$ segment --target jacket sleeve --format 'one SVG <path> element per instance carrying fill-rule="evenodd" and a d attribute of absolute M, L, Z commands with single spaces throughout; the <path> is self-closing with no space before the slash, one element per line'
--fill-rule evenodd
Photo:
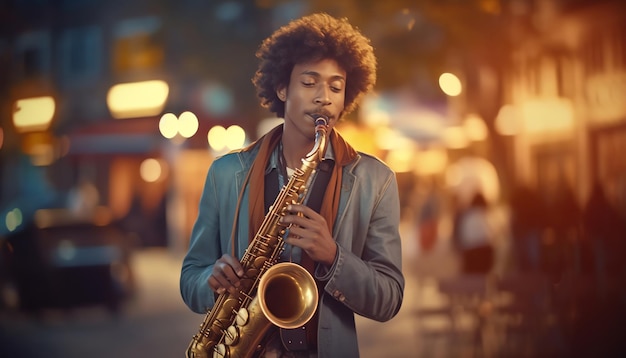
<path fill-rule="evenodd" d="M 212 272 L 214 264 L 221 255 L 219 224 L 218 197 L 215 188 L 217 187 L 215 173 L 217 171 L 215 161 L 208 171 L 199 205 L 198 215 L 192 230 L 188 251 L 183 260 L 180 279 L 180 292 L 185 303 L 193 312 L 204 313 L 214 305 L 215 299 L 214 293 L 208 284 L 208 279 Z"/>
<path fill-rule="evenodd" d="M 368 175 L 378 177 L 372 180 L 362 177 L 356 180 L 358 182 L 346 210 L 347 214 L 337 238 L 338 244 L 338 253 L 332 267 L 324 273 L 318 266 L 317 277 L 325 282 L 325 292 L 359 315 L 381 322 L 389 320 L 397 314 L 402 304 L 405 283 L 402 268 L 401 239 L 399 234 L 400 212 L 399 196 L 395 173 L 387 168 L 378 167 L 376 171 L 369 171 Z"/>

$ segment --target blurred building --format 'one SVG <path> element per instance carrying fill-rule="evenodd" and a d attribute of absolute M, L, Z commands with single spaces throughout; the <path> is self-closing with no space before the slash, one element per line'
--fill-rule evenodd
<path fill-rule="evenodd" d="M 241 126 L 247 143 L 258 136 L 257 122 L 268 115 L 260 109 L 250 81 L 256 67 L 254 53 L 260 41 L 279 25 L 308 11 L 325 11 L 348 17 L 372 38 L 381 60 L 378 96 L 366 99 L 356 122 L 348 122 L 342 131 L 357 147 L 381 157 L 396 170 L 403 192 L 411 189 L 416 177 L 442 177 L 464 156 L 475 156 L 490 162 L 488 185 L 498 201 L 521 182 L 551 192 L 553 188 L 570 187 L 580 205 L 586 201 L 593 183 L 600 180 L 623 215 L 626 211 L 626 169 L 618 157 L 625 144 L 626 112 L 620 97 L 625 82 L 624 7 L 621 1 L 545 0 L 490 0 L 433 4 L 429 1 L 366 2 L 352 1 L 186 1 L 14 0 L 0 4 L 0 151 L 2 184 L 0 218 L 11 218 L 11 225 L 0 224 L 1 233 L 17 229 L 37 208 L 64 204 L 80 185 L 90 182 L 98 191 L 98 204 L 109 209 L 112 219 L 122 221 L 130 231 L 137 231 L 141 244 L 185 248 L 206 171 L 217 151 L 207 144 L 210 129 L 220 125 L 223 140 L 229 127 Z M 442 88 L 428 81 L 439 76 Z M 456 79 L 463 87 L 455 94 Z M 186 130 L 171 127 L 188 123 Z"/>
<path fill-rule="evenodd" d="M 1 2 L 0 10 L 0 149 L 2 184 L 0 211 L 3 220 L 1 234 L 19 230 L 30 222 L 36 209 L 68 205 L 79 186 L 88 183 L 96 189 L 99 205 L 108 209 L 113 219 L 137 234 L 139 244 L 151 246 L 185 246 L 206 171 L 216 151 L 211 150 L 207 141 L 209 129 L 215 126 L 228 127 L 235 123 L 247 133 L 255 133 L 258 119 L 266 115 L 259 110 L 250 80 L 256 67 L 254 53 L 261 39 L 275 27 L 274 23 L 298 8 L 298 4 L 267 8 L 251 2 L 214 1 L 132 1 L 17 0 Z M 175 125 L 187 121 L 190 129 L 165 135 L 161 120 L 163 114 L 171 114 Z M 19 213 L 19 219 L 7 227 L 3 221 L 12 212 Z M 255 139 L 256 135 L 249 134 L 244 140 Z"/>
<path fill-rule="evenodd" d="M 622 215 L 626 214 L 626 166 L 620 158 L 626 147 L 626 106 L 622 98 L 626 85 L 626 8 L 623 1 L 535 1 L 525 14 L 514 18 L 509 31 L 513 45 L 510 67 L 504 74 L 503 102 L 495 124 L 501 134 L 510 136 L 511 160 L 516 181 L 542 189 L 545 195 L 567 188 L 573 191 L 578 203 L 582 205 L 588 200 L 593 183 L 600 182 L 613 203 L 620 208 Z M 518 10 L 524 14 L 524 6 Z"/>

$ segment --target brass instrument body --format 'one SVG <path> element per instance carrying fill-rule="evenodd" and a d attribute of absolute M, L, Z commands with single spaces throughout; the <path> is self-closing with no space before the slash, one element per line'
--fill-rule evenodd
<path fill-rule="evenodd" d="M 286 213 L 286 209 L 289 204 L 301 204 L 306 196 L 307 185 L 321 160 L 326 148 L 326 118 L 321 117 L 316 120 L 316 135 L 314 148 L 302 159 L 302 167 L 298 168 L 281 190 L 270 208 L 254 238 L 246 250 L 241 260 L 244 273 L 241 278 L 239 291 L 235 293 L 225 292 L 218 297 L 213 307 L 206 315 L 198 333 L 193 338 L 186 352 L 186 358 L 231 357 L 249 357 L 253 355 L 268 328 L 273 324 L 282 328 L 295 328 L 303 325 L 314 315 L 318 301 L 317 287 L 315 281 L 309 272 L 300 265 L 293 263 L 277 263 L 280 255 L 284 249 L 284 236 L 288 227 L 278 222 Z"/>

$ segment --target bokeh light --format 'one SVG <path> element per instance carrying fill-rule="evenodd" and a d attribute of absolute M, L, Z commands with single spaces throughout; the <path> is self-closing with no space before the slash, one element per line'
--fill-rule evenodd
<path fill-rule="evenodd" d="M 49 127 L 54 115 L 55 109 L 55 102 L 53 98 L 49 96 L 45 96 L 41 97 L 36 97 L 17 100 L 15 103 L 15 111 L 13 114 L 13 124 L 18 132 L 39 131 L 47 129 Z"/>
<path fill-rule="evenodd" d="M 216 125 L 211 128 L 208 133 L 208 143 L 211 149 L 216 150 L 214 151 L 219 151 L 225 148 L 227 143 L 226 138 L 226 128 L 220 125 Z"/>
<path fill-rule="evenodd" d="M 442 73 L 439 78 L 439 83 L 440 87 L 445 94 L 452 97 L 460 95 L 462 91 L 462 84 L 459 78 L 455 75 L 451 73 Z"/>
<path fill-rule="evenodd" d="M 169 86 L 165 81 L 159 80 L 152 80 L 139 82 L 118 84 L 111 87 L 107 95 L 107 103 L 112 116 L 117 119 L 151 116 L 156 115 L 162 111 L 169 93 Z"/>
<path fill-rule="evenodd" d="M 161 118 L 159 122 L 159 129 L 161 134 L 166 138 L 170 139 L 175 137 L 178 132 L 178 118 L 172 113 L 165 113 Z"/>
<path fill-rule="evenodd" d="M 226 136 L 227 140 L 226 145 L 229 149 L 236 149 L 241 147 L 244 145 L 246 136 L 245 132 L 241 126 L 235 125 L 231 125 L 226 130 Z"/>
<path fill-rule="evenodd" d="M 230 150 L 240 148 L 245 144 L 246 134 L 242 127 L 236 125 L 232 125 L 227 128 L 219 125 L 216 125 L 209 130 L 207 136 L 209 147 L 213 150 L 219 152 L 223 150 Z"/>
<path fill-rule="evenodd" d="M 183 137 L 188 138 L 192 137 L 197 131 L 199 126 L 198 120 L 195 114 L 189 111 L 185 111 L 179 116 L 178 123 L 178 131 Z"/>
<path fill-rule="evenodd" d="M 197 133 L 199 126 L 199 122 L 197 117 L 193 112 L 185 111 L 178 118 L 172 113 L 166 113 L 160 118 L 159 125 L 159 131 L 165 138 L 172 139 L 179 135 L 183 138 L 190 138 Z"/>
<path fill-rule="evenodd" d="M 467 137 L 470 141 L 481 141 L 485 140 L 488 136 L 488 130 L 486 125 L 483 119 L 477 114 L 471 113 L 465 119 L 463 123 L 463 127 L 466 133 Z"/>
<path fill-rule="evenodd" d="M 513 105 L 508 104 L 501 107 L 497 115 L 495 122 L 495 130 L 501 135 L 509 136 L 518 134 L 520 131 L 519 115 L 516 109 Z"/>
<path fill-rule="evenodd" d="M 469 141 L 466 133 L 464 128 L 460 126 L 453 126 L 447 127 L 444 131 L 443 136 L 443 140 L 447 147 L 451 149 L 460 149 L 465 148 L 469 145 Z"/>
<path fill-rule="evenodd" d="M 5 223 L 6 227 L 9 231 L 10 232 L 14 231 L 21 225 L 23 221 L 23 217 L 22 212 L 19 208 L 14 208 L 6 214 L 5 219 Z"/>
<path fill-rule="evenodd" d="M 140 175 L 143 180 L 147 182 L 156 182 L 161 178 L 163 170 L 161 162 L 159 160 L 152 158 L 148 158 L 143 161 L 140 166 Z"/>

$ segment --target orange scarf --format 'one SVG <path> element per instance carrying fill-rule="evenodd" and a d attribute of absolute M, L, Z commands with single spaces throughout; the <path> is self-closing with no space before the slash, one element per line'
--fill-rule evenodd
<path fill-rule="evenodd" d="M 265 216 L 264 199 L 264 192 L 265 170 L 272 152 L 281 139 L 283 130 L 283 125 L 279 125 L 245 149 L 244 151 L 260 144 L 259 152 L 252 166 L 249 181 L 250 189 L 249 194 L 250 220 L 249 243 L 253 240 L 263 221 Z M 326 220 L 330 231 L 332 234 L 339 203 L 342 175 L 342 168 L 356 158 L 357 154 L 355 150 L 334 130 L 332 130 L 329 137 L 330 143 L 333 149 L 335 158 L 335 164 L 325 192 L 321 208 L 320 213 Z"/>

